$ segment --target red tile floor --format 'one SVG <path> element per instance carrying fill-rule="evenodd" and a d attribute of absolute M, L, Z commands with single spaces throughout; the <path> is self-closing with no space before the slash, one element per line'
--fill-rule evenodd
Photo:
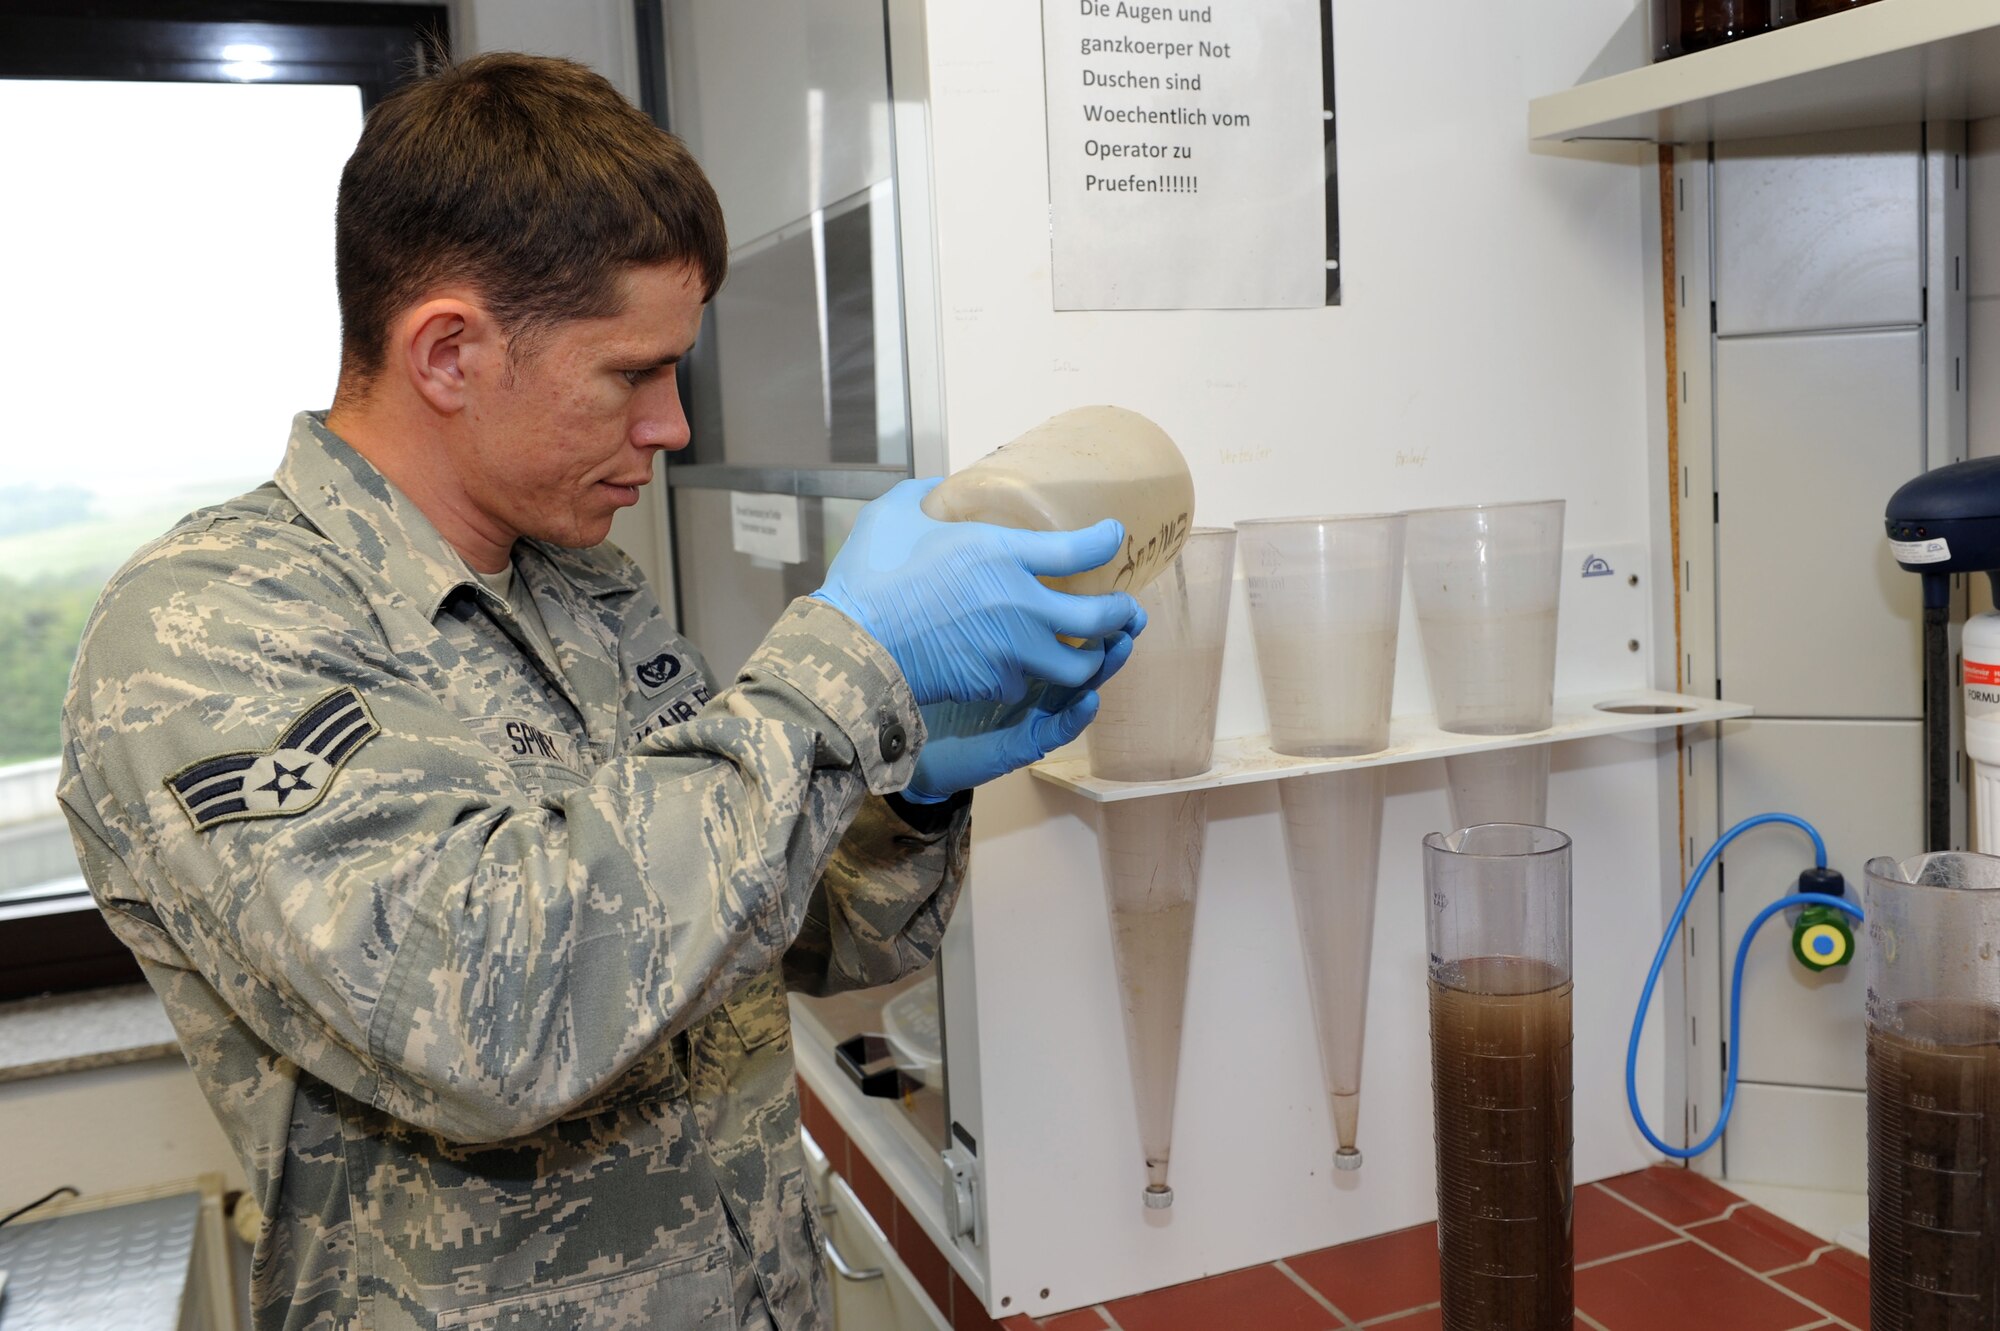
<path fill-rule="evenodd" d="M 1684 1168 L 1659 1167 L 1581 1187 L 1575 1193 L 1576 1326 L 1587 1331 L 1864 1331 L 1868 1326 L 1866 1261 L 1798 1229 Z M 1435 1227 L 1429 1224 L 1040 1321 L 1022 1315 L 1000 1324 L 1008 1331 L 1250 1331 L 1331 1331 L 1352 1326 L 1395 1331 L 1433 1331 L 1441 1326 Z"/>
<path fill-rule="evenodd" d="M 1574 1198 L 1577 1331 L 1868 1331 L 1867 1260 L 1808 1234 L 1690 1170 L 1660 1165 L 1579 1188 Z M 801 1086 L 804 1124 L 882 1228 L 954 1331 L 1333 1331 L 1357 1327 L 1395 1331 L 1437 1331 L 1441 1324 L 1435 1226 L 1428 1224 L 1038 1320 L 1024 1314 L 994 1322 L 815 1097 Z"/>

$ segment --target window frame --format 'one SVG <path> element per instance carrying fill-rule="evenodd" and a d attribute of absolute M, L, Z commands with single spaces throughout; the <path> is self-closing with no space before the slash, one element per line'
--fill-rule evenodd
<path fill-rule="evenodd" d="M 342 0 L 0 0 L 0 79 L 96 80 L 130 82 L 242 82 L 225 71 L 224 46 L 253 43 L 271 51 L 261 82 L 355 86 L 360 89 L 364 114 L 405 79 L 426 74 L 443 65 L 449 50 L 449 15 L 444 4 L 367 3 Z M 136 960 L 103 920 L 87 890 L 0 903 L 0 1000 L 137 981 L 143 977 Z"/>

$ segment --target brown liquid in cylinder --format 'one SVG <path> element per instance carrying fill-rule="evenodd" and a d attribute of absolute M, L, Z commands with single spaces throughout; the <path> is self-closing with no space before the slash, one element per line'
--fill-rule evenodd
<path fill-rule="evenodd" d="M 1430 994 L 1443 1320 L 1445 1331 L 1566 1331 L 1573 1326 L 1571 983 L 1545 962 L 1515 957 L 1481 957 L 1457 963 L 1458 977 L 1451 988 L 1432 978 Z"/>
<path fill-rule="evenodd" d="M 1871 1021 L 1867 1036 L 1870 1224 L 1871 1325 L 1878 1331 L 2000 1331 L 2000 1009 L 1936 1003 L 1904 1005 L 1881 1027 Z"/>

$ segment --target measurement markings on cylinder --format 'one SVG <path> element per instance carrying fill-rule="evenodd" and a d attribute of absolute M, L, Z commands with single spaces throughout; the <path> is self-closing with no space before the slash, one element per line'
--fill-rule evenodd
<path fill-rule="evenodd" d="M 1987 1325 L 1980 1307 L 1993 1298 L 1989 1234 L 1996 1202 L 1986 1172 L 1993 1141 L 1984 1102 L 1993 1076 L 1993 1050 L 1984 1046 L 1951 1046 L 1923 1034 L 1870 1028 L 1869 1035 L 1870 1145 L 1876 1161 L 1872 1174 L 1871 1241 L 1876 1325 L 1890 1331 L 1902 1328 Z"/>
<path fill-rule="evenodd" d="M 1933 1153 L 1912 1151 L 1907 1162 L 1912 1169 L 1936 1175 L 1977 1179 L 1984 1176 L 1984 1169 L 1953 1169 L 1940 1166 L 1936 1163 L 1936 1157 Z"/>
<path fill-rule="evenodd" d="M 1511 995 L 1433 989 L 1433 1061 L 1441 1092 L 1438 1099 L 1440 1238 L 1445 1259 L 1441 1273 L 1447 1303 L 1487 1326 L 1538 1325 L 1539 1311 L 1568 1303 L 1567 1273 L 1569 1102 L 1570 1046 L 1566 987 Z"/>

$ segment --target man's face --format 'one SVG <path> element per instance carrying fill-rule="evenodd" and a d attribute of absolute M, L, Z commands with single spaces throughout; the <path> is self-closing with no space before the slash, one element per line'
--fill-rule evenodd
<path fill-rule="evenodd" d="M 691 435 L 677 393 L 676 366 L 694 342 L 703 312 L 703 283 L 690 264 L 677 263 L 629 269 L 620 281 L 625 299 L 621 312 L 611 317 L 568 321 L 541 336 L 530 355 L 514 358 L 510 373 L 488 374 L 467 401 L 469 430 L 453 461 L 466 498 L 490 526 L 507 539 L 524 536 L 567 547 L 588 547 L 605 540 L 616 510 L 638 503 L 640 488 L 652 478 L 655 453 L 685 447 Z"/>

